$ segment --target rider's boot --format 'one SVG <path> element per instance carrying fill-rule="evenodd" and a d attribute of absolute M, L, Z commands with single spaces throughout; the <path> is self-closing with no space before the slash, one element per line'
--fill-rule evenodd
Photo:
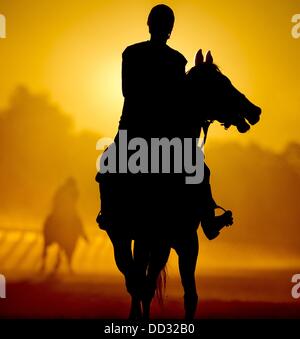
<path fill-rule="evenodd" d="M 213 240 L 214 239 L 219 235 L 222 228 L 230 226 L 233 224 L 233 220 L 232 213 L 231 211 L 225 211 L 222 215 L 218 216 L 215 216 L 215 214 L 214 209 L 210 209 L 212 210 L 208 211 L 202 216 L 201 221 L 201 225 L 204 232 L 204 233 L 209 240 Z"/>

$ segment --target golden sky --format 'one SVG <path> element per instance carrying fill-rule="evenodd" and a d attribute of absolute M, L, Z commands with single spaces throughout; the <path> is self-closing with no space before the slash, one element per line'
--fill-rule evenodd
<path fill-rule="evenodd" d="M 146 20 L 149 11 L 158 1 L 128 0 L 112 0 L 108 1 L 92 0 L 42 0 L 1 0 L 0 12 L 6 16 L 7 24 L 7 39 L 0 39 L 0 108 L 5 106 L 12 91 L 20 83 L 25 85 L 35 92 L 48 92 L 53 100 L 65 111 L 73 116 L 79 129 L 91 129 L 108 136 L 112 135 L 116 130 L 122 106 L 121 81 L 120 75 L 121 63 L 121 53 L 127 45 L 148 39 Z M 238 136 L 236 132 L 227 133 L 218 127 L 213 129 L 211 137 L 223 139 L 254 142 L 277 150 L 285 146 L 290 140 L 299 141 L 300 85 L 299 81 L 300 75 L 299 59 L 300 53 L 300 39 L 293 39 L 291 34 L 292 26 L 291 19 L 293 15 L 300 12 L 300 4 L 295 1 L 269 0 L 240 1 L 234 0 L 220 1 L 192 0 L 163 1 L 172 7 L 176 17 L 175 28 L 169 44 L 183 53 L 189 61 L 188 67 L 192 66 L 194 54 L 200 47 L 206 50 L 211 49 L 217 63 L 234 84 L 254 102 L 263 108 L 262 122 L 245 136 Z"/>
<path fill-rule="evenodd" d="M 0 39 L 0 109 L 8 115 L 0 122 L 1 170 L 0 218 L 12 223 L 26 220 L 24 228 L 40 230 L 44 219 L 51 208 L 53 194 L 66 177 L 72 175 L 77 179 L 81 195 L 79 208 L 89 233 L 97 236 L 87 252 L 83 244 L 79 244 L 74 264 L 82 265 L 88 272 L 94 270 L 93 263 L 85 258 L 94 258 L 94 262 L 105 262 L 99 269 L 117 273 L 113 261 L 111 244 L 103 232 L 99 233 L 95 220 L 99 207 L 98 187 L 94 181 L 96 154 L 95 146 L 98 136 L 113 136 L 117 128 L 123 101 L 121 90 L 121 55 L 126 46 L 149 38 L 146 23 L 149 10 L 159 2 L 138 0 L 75 0 L 0 0 L 0 13 L 7 17 L 7 39 Z M 245 135 L 240 135 L 233 130 L 226 131 L 217 126 L 212 129 L 209 140 L 221 140 L 216 149 L 208 152 L 208 161 L 212 169 L 213 190 L 221 204 L 234 211 L 235 225 L 230 232 L 224 232 L 220 241 L 209 245 L 201 236 L 201 255 L 198 261 L 202 269 L 213 269 L 218 265 L 224 269 L 241 267 L 256 268 L 293 267 L 299 265 L 299 165 L 298 159 L 299 149 L 277 155 L 272 152 L 282 150 L 291 140 L 299 143 L 300 111 L 300 40 L 292 37 L 292 16 L 300 11 L 300 2 L 277 0 L 228 1 L 214 0 L 176 0 L 163 2 L 173 7 L 176 18 L 175 27 L 169 45 L 182 52 L 189 61 L 187 69 L 192 66 L 195 53 L 200 48 L 212 51 L 216 62 L 237 88 L 263 109 L 262 121 Z M 32 257 L 27 258 L 24 267 L 39 261 L 42 241 L 39 237 Z M 29 93 L 21 91 L 15 102 L 9 103 L 9 98 L 20 83 L 29 89 Z M 74 120 L 78 130 L 89 129 L 85 134 L 72 134 L 71 122 L 61 112 L 67 112 Z M 44 99 L 40 102 L 34 94 L 46 92 L 59 108 L 55 109 Z M 22 246 L 31 246 L 31 241 L 37 235 L 29 233 Z M 175 272 L 177 264 L 173 255 L 170 262 L 170 272 Z M 23 254 L 18 250 L 11 259 L 13 265 Z M 224 142 L 253 143 L 262 147 L 231 144 Z M 0 259 L 8 247 L 1 246 Z M 98 252 L 106 238 L 105 251 Z M 18 242 L 18 234 L 12 235 Z"/>

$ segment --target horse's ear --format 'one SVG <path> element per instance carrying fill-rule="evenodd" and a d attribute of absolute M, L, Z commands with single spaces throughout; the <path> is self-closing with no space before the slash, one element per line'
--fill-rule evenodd
<path fill-rule="evenodd" d="M 197 66 L 204 63 L 204 57 L 202 51 L 202 49 L 200 49 L 197 53 L 195 59 L 195 66 Z"/>
<path fill-rule="evenodd" d="M 208 53 L 206 55 L 206 61 L 205 62 L 209 64 L 213 64 L 213 58 L 211 52 L 212 51 L 208 51 Z"/>

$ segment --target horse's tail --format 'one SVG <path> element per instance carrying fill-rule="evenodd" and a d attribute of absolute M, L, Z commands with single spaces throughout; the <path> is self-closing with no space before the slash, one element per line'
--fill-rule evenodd
<path fill-rule="evenodd" d="M 165 266 L 161 271 L 157 279 L 155 295 L 160 305 L 163 305 L 165 292 L 166 288 L 167 276 L 167 267 Z"/>

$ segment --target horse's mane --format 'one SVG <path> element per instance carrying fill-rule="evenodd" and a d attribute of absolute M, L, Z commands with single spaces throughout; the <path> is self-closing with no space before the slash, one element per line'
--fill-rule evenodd
<path fill-rule="evenodd" d="M 220 73 L 222 73 L 218 65 L 217 65 L 213 63 L 211 64 L 204 63 L 202 64 L 197 66 L 193 66 L 190 70 L 187 71 L 186 75 L 190 75 L 191 71 L 192 73 L 197 71 L 197 69 L 204 68 L 214 70 Z"/>

